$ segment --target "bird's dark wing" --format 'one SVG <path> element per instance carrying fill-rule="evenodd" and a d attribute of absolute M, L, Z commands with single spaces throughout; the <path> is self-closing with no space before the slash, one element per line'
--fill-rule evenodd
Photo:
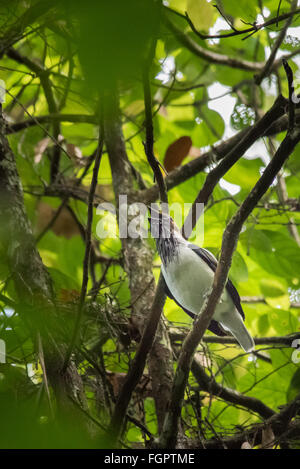
<path fill-rule="evenodd" d="M 217 321 L 213 320 L 212 319 L 207 330 L 209 330 L 215 334 L 219 336 L 226 336 L 227 334 L 222 330 Z M 174 298 L 167 285 L 165 281 L 164 280 L 165 288 L 165 292 L 167 296 L 171 299 L 192 318 L 195 319 L 196 315 L 179 304 L 177 300 Z"/>
<path fill-rule="evenodd" d="M 208 251 L 193 244 L 189 244 L 189 247 L 194 250 L 195 253 L 215 272 L 217 267 L 217 262 L 213 255 Z M 241 315 L 244 321 L 245 315 L 241 305 L 240 297 L 238 292 L 229 278 L 226 284 L 226 288 L 231 297 L 236 308 Z"/>

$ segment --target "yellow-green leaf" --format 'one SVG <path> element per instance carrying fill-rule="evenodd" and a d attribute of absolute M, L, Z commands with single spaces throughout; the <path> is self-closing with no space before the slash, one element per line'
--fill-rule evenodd
<path fill-rule="evenodd" d="M 260 280 L 260 286 L 262 294 L 266 297 L 277 297 L 282 296 L 287 294 L 287 287 L 283 283 L 278 280 L 274 278 L 265 278 Z"/>
<path fill-rule="evenodd" d="M 211 26 L 212 26 L 214 22 L 214 18 L 215 10 L 212 4 L 206 1 L 208 0 L 187 0 L 187 12 L 190 18 L 197 30 L 204 31 L 208 31 Z"/>

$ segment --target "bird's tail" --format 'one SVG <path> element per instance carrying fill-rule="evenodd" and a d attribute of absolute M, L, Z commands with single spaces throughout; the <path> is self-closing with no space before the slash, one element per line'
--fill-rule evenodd
<path fill-rule="evenodd" d="M 255 346 L 253 339 L 244 324 L 242 317 L 239 314 L 234 317 L 234 320 L 231 320 L 228 324 L 228 315 L 227 318 L 226 324 L 221 323 L 225 330 L 229 330 L 239 343 L 242 348 L 243 348 L 245 352 L 250 352 L 254 350 Z"/>

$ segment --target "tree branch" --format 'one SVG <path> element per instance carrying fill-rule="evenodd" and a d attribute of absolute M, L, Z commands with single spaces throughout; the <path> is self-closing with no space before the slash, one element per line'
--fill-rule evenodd
<path fill-rule="evenodd" d="M 274 346 L 278 345 L 287 347 L 292 348 L 292 344 L 296 339 L 300 339 L 300 332 L 284 336 L 261 337 L 257 337 L 253 338 L 255 345 L 261 345 Z M 202 342 L 210 344 L 210 343 L 226 345 L 234 345 L 238 344 L 235 338 L 231 336 L 226 336 L 222 337 L 210 335 L 203 335 Z M 171 328 L 169 331 L 170 338 L 172 342 L 182 341 L 186 338 L 188 331 L 185 332 L 177 329 Z"/>
<path fill-rule="evenodd" d="M 89 123 L 94 125 L 98 123 L 97 116 L 93 115 L 85 114 L 73 114 L 55 113 L 53 114 L 51 113 L 47 115 L 37 116 L 33 117 L 35 118 L 30 118 L 23 121 L 14 123 L 15 124 L 8 123 L 6 133 L 9 134 L 15 133 L 31 127 L 38 124 L 52 123 L 55 121 L 61 122 L 82 123 Z"/>
<path fill-rule="evenodd" d="M 264 66 L 264 62 L 252 62 L 250 61 L 232 57 L 215 52 L 212 50 L 205 48 L 201 46 L 178 28 L 171 21 L 165 17 L 164 21 L 168 29 L 173 33 L 176 38 L 185 48 L 189 50 L 195 55 L 205 60 L 210 63 L 213 63 L 219 65 L 224 65 L 232 68 L 237 69 L 253 72 L 260 72 Z"/>
<path fill-rule="evenodd" d="M 221 385 L 222 384 L 217 383 L 213 376 L 208 376 L 199 362 L 195 357 L 192 363 L 191 370 L 199 384 L 201 389 L 202 390 L 233 404 L 242 406 L 258 414 L 263 418 L 266 419 L 270 417 L 275 414 L 275 411 L 268 407 L 260 400 L 254 397 L 247 396 L 233 389 L 228 388 Z"/>
<path fill-rule="evenodd" d="M 262 303 L 266 304 L 266 299 L 262 296 L 242 296 L 241 299 L 242 303 L 247 303 L 251 304 L 256 303 Z M 300 303 L 298 302 L 291 302 L 290 305 L 291 308 L 300 308 Z"/>
<path fill-rule="evenodd" d="M 281 30 L 273 46 L 269 57 L 259 75 L 255 76 L 255 84 L 260 85 L 263 79 L 268 75 L 273 64 L 277 53 L 286 35 L 287 30 L 292 23 L 293 17 L 296 11 L 297 4 L 297 0 L 294 0 L 291 6 L 291 11 L 284 26 Z M 274 19 L 278 24 L 278 16 Z"/>
<path fill-rule="evenodd" d="M 293 418 L 299 413 L 300 405 L 300 393 L 290 404 L 289 404 L 283 408 L 280 412 L 273 415 L 264 422 L 264 423 L 256 425 L 237 433 L 230 437 L 223 437 L 219 434 L 217 439 L 213 438 L 201 443 L 207 449 L 241 449 L 242 444 L 245 442 L 249 442 L 250 446 L 253 447 L 262 444 L 263 438 L 263 431 L 269 427 L 272 429 L 275 439 L 272 443 L 275 445 L 279 443 L 288 436 L 290 440 L 297 439 L 298 441 L 300 434 L 300 423 L 299 418 L 295 419 Z M 200 441 L 189 442 L 189 448 L 199 448 Z"/>
<path fill-rule="evenodd" d="M 280 15 L 278 15 L 274 18 L 272 18 L 260 24 L 256 24 L 242 30 L 238 30 L 234 29 L 232 24 L 230 24 L 231 28 L 235 31 L 228 33 L 211 35 L 202 33 L 197 30 L 186 12 L 185 15 L 181 15 L 181 17 L 186 19 L 190 26 L 193 32 L 201 39 L 220 39 L 225 38 L 242 35 L 253 33 L 255 33 L 274 24 L 278 27 L 278 23 L 287 19 L 292 19 L 294 15 L 300 12 L 300 9 L 294 11 Z M 174 12 L 174 11 L 165 6 L 169 10 Z M 218 6 L 214 5 L 216 8 Z M 217 10 L 221 13 L 219 9 Z M 228 25 L 230 23 L 227 21 Z"/>
<path fill-rule="evenodd" d="M 145 145 L 145 151 L 148 161 L 158 185 L 160 197 L 161 202 L 168 204 L 168 199 L 166 187 L 164 179 L 157 159 L 155 158 L 153 150 L 154 138 L 153 132 L 152 113 L 152 105 L 151 90 L 149 76 L 149 63 L 151 64 L 152 60 L 153 50 L 151 50 L 151 60 L 147 60 L 143 70 L 143 87 L 144 93 L 145 115 L 146 140 Z"/>

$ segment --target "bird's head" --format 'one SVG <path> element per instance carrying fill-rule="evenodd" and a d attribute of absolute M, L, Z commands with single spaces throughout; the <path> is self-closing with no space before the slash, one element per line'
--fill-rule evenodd
<path fill-rule="evenodd" d="M 152 209 L 148 218 L 150 224 L 151 230 L 151 234 L 156 240 L 157 238 L 164 239 L 168 239 L 168 238 L 181 236 L 180 231 L 176 224 L 171 216 L 164 212 L 157 210 Z"/>
<path fill-rule="evenodd" d="M 159 254 L 164 264 L 167 265 L 177 254 L 177 249 L 180 243 L 185 241 L 182 237 L 179 229 L 171 216 L 164 212 L 157 210 L 151 209 L 151 214 L 148 218 L 150 223 L 151 229 L 151 234 L 153 238 L 155 238 L 156 243 Z"/>

